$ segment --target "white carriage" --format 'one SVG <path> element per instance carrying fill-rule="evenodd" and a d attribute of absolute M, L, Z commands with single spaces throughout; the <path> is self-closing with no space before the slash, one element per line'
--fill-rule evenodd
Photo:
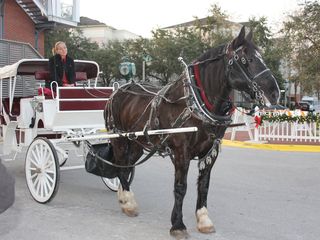
<path fill-rule="evenodd" d="M 67 169 L 83 168 L 83 166 L 76 166 L 62 167 L 68 158 L 68 153 L 71 147 L 76 147 L 83 156 L 85 147 L 83 141 L 107 142 L 111 138 L 120 136 L 116 134 L 109 134 L 104 132 L 105 126 L 103 112 L 105 105 L 113 91 L 115 87 L 98 87 L 97 83 L 99 72 L 99 67 L 97 63 L 92 61 L 75 60 L 76 82 L 76 87 L 62 87 L 56 86 L 56 95 L 45 96 L 42 89 L 40 96 L 38 90 L 43 88 L 45 81 L 49 81 L 48 59 L 23 59 L 14 64 L 0 68 L 0 110 L 2 145 L 3 155 L 14 154 L 13 159 L 26 148 L 25 169 L 27 186 L 32 196 L 37 202 L 44 203 L 49 202 L 55 195 L 59 187 L 60 170 Z M 197 131 L 196 127 L 173 130 L 168 129 L 152 131 L 148 134 L 164 134 L 175 132 Z M 102 178 L 104 183 L 113 191 L 117 191 L 119 180 L 115 178 Z M 144 132 L 136 132 L 135 135 L 144 134 Z M 129 177 L 131 182 L 135 171 Z"/>

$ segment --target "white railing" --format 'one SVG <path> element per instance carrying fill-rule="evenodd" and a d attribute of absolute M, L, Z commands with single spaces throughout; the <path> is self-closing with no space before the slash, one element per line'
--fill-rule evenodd
<path fill-rule="evenodd" d="M 297 121 L 293 122 L 293 121 L 288 122 L 286 121 L 274 121 L 270 122 L 265 119 L 263 120 L 262 125 L 258 126 L 255 122 L 255 118 L 246 114 L 246 110 L 238 108 L 233 117 L 233 124 L 243 123 L 244 125 L 239 127 L 235 127 L 227 130 L 230 134 L 230 140 L 237 140 L 237 135 L 246 132 L 249 139 L 248 140 L 256 142 L 275 141 L 298 142 L 309 142 L 320 143 L 320 130 L 319 123 L 313 122 L 306 122 L 300 123 Z M 299 114 L 301 115 L 301 112 L 297 111 L 296 112 L 292 111 L 289 113 L 285 111 L 273 112 L 282 115 L 283 114 L 290 114 L 291 116 Z M 266 114 L 267 113 L 260 111 L 255 114 L 259 116 Z M 302 115 L 306 116 L 307 112 Z"/>
<path fill-rule="evenodd" d="M 254 130 L 254 141 L 263 141 L 272 140 L 281 141 L 304 142 L 316 142 L 320 143 L 320 131 L 315 122 L 306 123 L 308 122 L 301 123 L 295 122 L 270 122 L 264 121 L 263 124 Z"/>
<path fill-rule="evenodd" d="M 234 124 L 238 124 L 240 123 L 244 125 L 236 127 L 231 127 L 233 128 L 226 130 L 230 132 L 231 132 L 231 139 L 230 140 L 234 141 L 236 138 L 236 134 L 239 132 L 247 132 L 249 137 L 250 141 L 253 141 L 254 140 L 253 131 L 253 126 L 254 120 L 252 116 L 246 114 L 246 110 L 241 108 L 237 108 L 235 112 L 232 117 L 233 121 L 231 122 Z"/>

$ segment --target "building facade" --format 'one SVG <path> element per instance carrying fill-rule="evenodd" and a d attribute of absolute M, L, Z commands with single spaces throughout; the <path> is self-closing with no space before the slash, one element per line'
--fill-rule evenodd
<path fill-rule="evenodd" d="M 12 0 L 0 0 L 0 39 L 25 43 L 29 44 L 42 55 L 44 55 L 44 32 L 60 25 L 71 26 L 77 26 L 79 19 L 79 4 L 80 0 Z"/>
<path fill-rule="evenodd" d="M 140 37 L 139 35 L 133 33 L 126 30 L 119 30 L 98 21 L 85 17 L 80 17 L 80 23 L 78 27 L 81 31 L 84 37 L 88 38 L 90 41 L 95 42 L 101 47 L 111 41 L 123 41 L 129 39 L 136 39 Z"/>

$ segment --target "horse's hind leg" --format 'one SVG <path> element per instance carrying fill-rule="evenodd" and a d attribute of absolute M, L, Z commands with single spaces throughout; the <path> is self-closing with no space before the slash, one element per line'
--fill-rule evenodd
<path fill-rule="evenodd" d="M 127 215 L 131 217 L 138 215 L 138 206 L 135 199 L 134 194 L 130 189 L 130 185 L 128 181 L 129 175 L 132 170 L 128 168 L 124 168 L 119 170 L 118 177 L 120 180 L 120 185 L 118 191 L 118 200 L 121 208 L 123 212 Z M 117 164 L 126 165 L 131 165 L 135 163 L 140 157 L 143 153 L 142 149 L 139 145 L 129 141 L 130 140 L 120 140 L 113 143 L 118 142 L 117 146 L 119 146 L 114 152 L 115 159 Z"/>
<path fill-rule="evenodd" d="M 200 160 L 199 165 L 198 189 L 198 196 L 196 210 L 197 224 L 197 228 L 200 232 L 204 233 L 208 233 L 215 232 L 215 229 L 213 224 L 211 220 L 208 215 L 207 206 L 207 198 L 209 187 L 210 178 L 211 170 L 217 157 L 218 149 L 216 149 L 204 159 Z"/>
<path fill-rule="evenodd" d="M 186 227 L 183 222 L 183 215 L 182 211 L 183 203 L 187 188 L 187 177 L 190 161 L 186 159 L 185 154 L 183 154 L 183 150 L 175 150 L 174 153 L 175 178 L 174 187 L 174 196 L 175 200 L 174 205 L 172 212 L 171 219 L 172 226 L 170 230 L 170 234 L 178 239 L 181 239 L 189 236 L 187 232 Z"/>

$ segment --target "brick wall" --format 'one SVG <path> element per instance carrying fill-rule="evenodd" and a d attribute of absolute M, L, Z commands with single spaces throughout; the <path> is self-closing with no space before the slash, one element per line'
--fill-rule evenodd
<path fill-rule="evenodd" d="M 8 40 L 12 40 L 21 42 L 25 42 L 29 43 L 40 52 L 40 54 L 44 55 L 44 34 L 42 31 L 39 35 L 38 44 L 38 50 L 35 45 L 36 42 L 35 37 L 35 24 L 31 19 L 17 3 L 13 0 L 5 0 L 4 9 L 4 33 L 3 38 Z"/>

